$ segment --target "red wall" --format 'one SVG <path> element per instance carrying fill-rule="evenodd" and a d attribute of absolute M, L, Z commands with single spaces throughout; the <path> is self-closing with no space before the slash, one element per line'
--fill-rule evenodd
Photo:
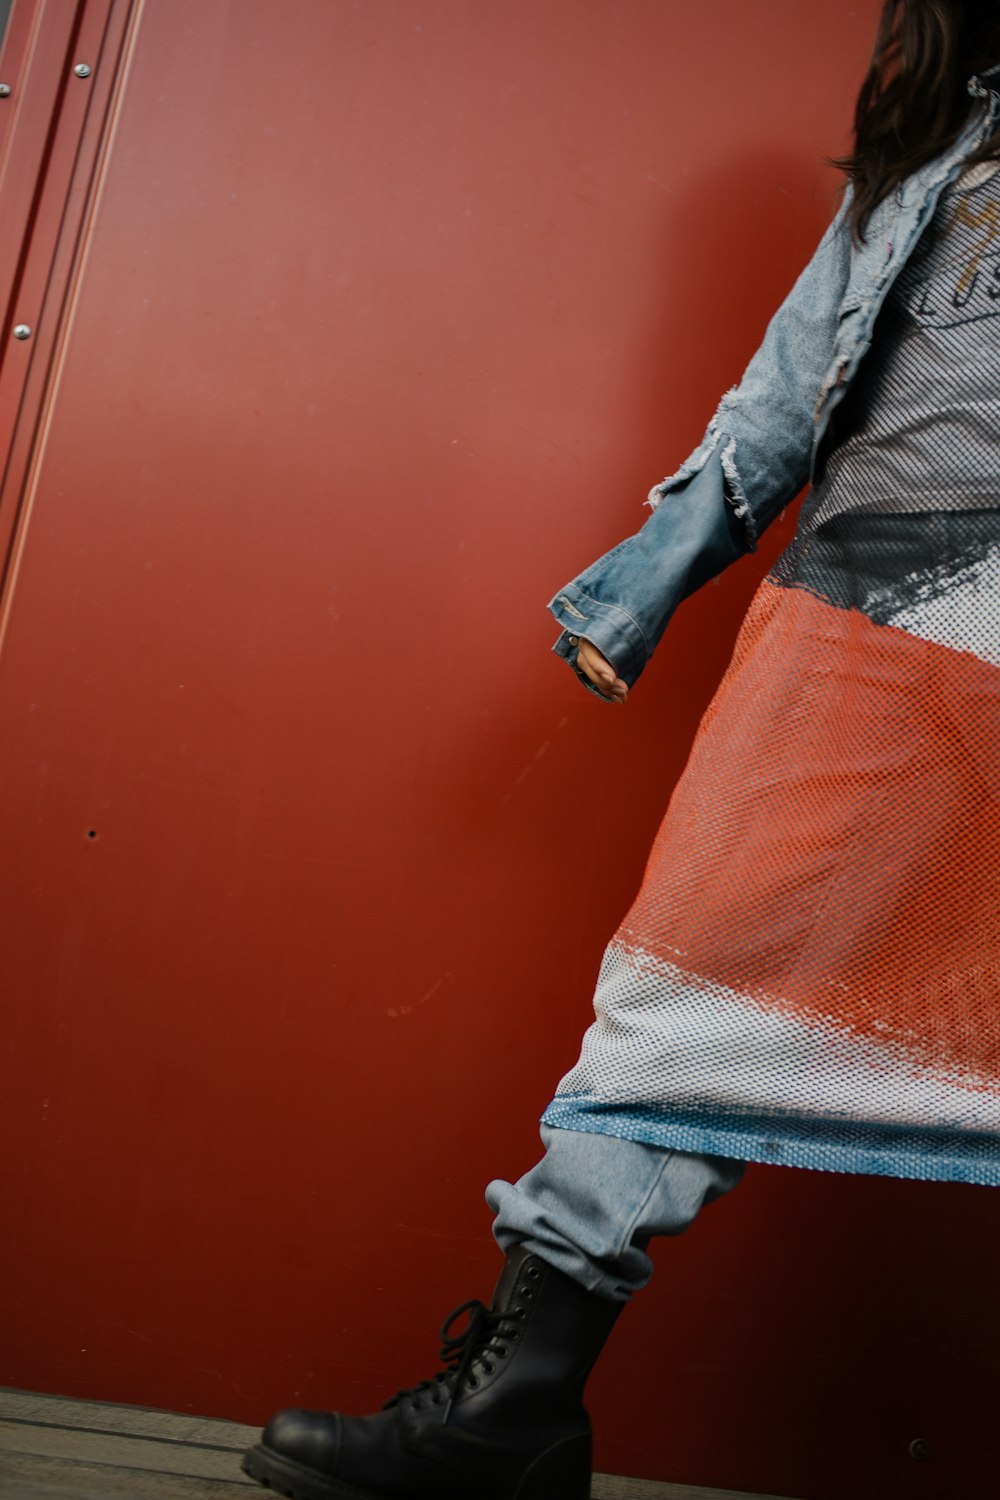
<path fill-rule="evenodd" d="M 753 558 L 685 607 L 626 710 L 597 705 L 552 656 L 546 598 L 641 519 L 645 491 L 688 452 L 823 228 L 837 184 L 821 156 L 840 150 L 878 7 L 663 0 L 149 0 L 132 8 L 124 58 L 25 486 L 3 500 L 20 514 L 0 652 L 4 1186 L 1 1382 L 255 1420 L 291 1401 L 364 1409 L 434 1368 L 437 1323 L 458 1300 L 488 1293 L 497 1269 L 482 1185 L 532 1164 L 537 1117 L 586 1026 L 599 953 L 638 884 L 644 855 L 756 580 L 791 530 L 787 517 Z M 856 1180 L 753 1167 L 739 1192 L 658 1254 L 658 1280 L 620 1327 L 592 1386 L 601 1469 L 827 1500 L 982 1496 L 989 1458 L 984 1348 L 1000 1334 L 993 1293 L 998 1200 L 981 1190 Z M 915 1436 L 935 1445 L 930 1464 L 906 1457 Z"/>

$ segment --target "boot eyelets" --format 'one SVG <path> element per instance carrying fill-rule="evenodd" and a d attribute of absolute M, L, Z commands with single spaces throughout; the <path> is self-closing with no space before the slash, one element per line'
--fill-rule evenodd
<path fill-rule="evenodd" d="M 536 1266 L 533 1265 L 528 1267 L 526 1272 L 527 1276 L 533 1279 L 537 1279 L 540 1274 L 540 1269 Z"/>
<path fill-rule="evenodd" d="M 468 1384 L 470 1388 L 477 1389 L 480 1383 L 478 1377 L 471 1375 L 468 1378 Z"/>
<path fill-rule="evenodd" d="M 501 1358 L 505 1358 L 508 1356 L 509 1350 L 504 1346 L 495 1346 L 495 1353 Z"/>

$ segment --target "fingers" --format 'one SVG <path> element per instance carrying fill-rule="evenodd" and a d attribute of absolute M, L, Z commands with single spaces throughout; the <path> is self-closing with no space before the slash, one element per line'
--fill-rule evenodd
<path fill-rule="evenodd" d="M 623 703 L 627 700 L 628 692 L 627 684 L 615 674 L 614 669 L 601 652 L 589 641 L 579 637 L 577 644 L 577 664 L 582 672 L 604 697 L 614 702 Z"/>

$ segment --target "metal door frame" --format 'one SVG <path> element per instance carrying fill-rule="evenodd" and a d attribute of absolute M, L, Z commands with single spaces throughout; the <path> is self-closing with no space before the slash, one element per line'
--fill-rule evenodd
<path fill-rule="evenodd" d="M 12 91 L 0 100 L 0 203 L 5 232 L 0 242 L 0 543 L 0 640 L 30 505 L 31 476 L 44 438 L 62 347 L 72 314 L 73 294 L 86 251 L 87 233 L 99 195 L 102 171 L 143 0 L 15 0 L 0 57 L 0 78 Z"/>

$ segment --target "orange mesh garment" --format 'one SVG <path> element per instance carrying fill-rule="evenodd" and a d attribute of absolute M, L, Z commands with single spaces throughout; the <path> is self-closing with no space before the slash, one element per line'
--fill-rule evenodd
<path fill-rule="evenodd" d="M 597 993 L 597 1018 L 545 1118 L 548 1123 L 623 1135 L 684 1149 L 816 1167 L 1000 1184 L 1000 511 L 850 515 L 802 532 L 756 595 L 725 678 L 703 722 L 650 857 L 641 891 L 606 953 Z"/>
<path fill-rule="evenodd" d="M 837 413 L 794 539 L 755 598 L 724 681 L 703 723 L 651 855 L 640 895 L 607 952 L 581 1061 L 563 1081 L 546 1121 L 735 1157 L 904 1176 L 1000 1183 L 1000 401 L 1000 169 L 993 160 L 968 168 L 948 187 L 878 315 L 872 346 Z"/>

